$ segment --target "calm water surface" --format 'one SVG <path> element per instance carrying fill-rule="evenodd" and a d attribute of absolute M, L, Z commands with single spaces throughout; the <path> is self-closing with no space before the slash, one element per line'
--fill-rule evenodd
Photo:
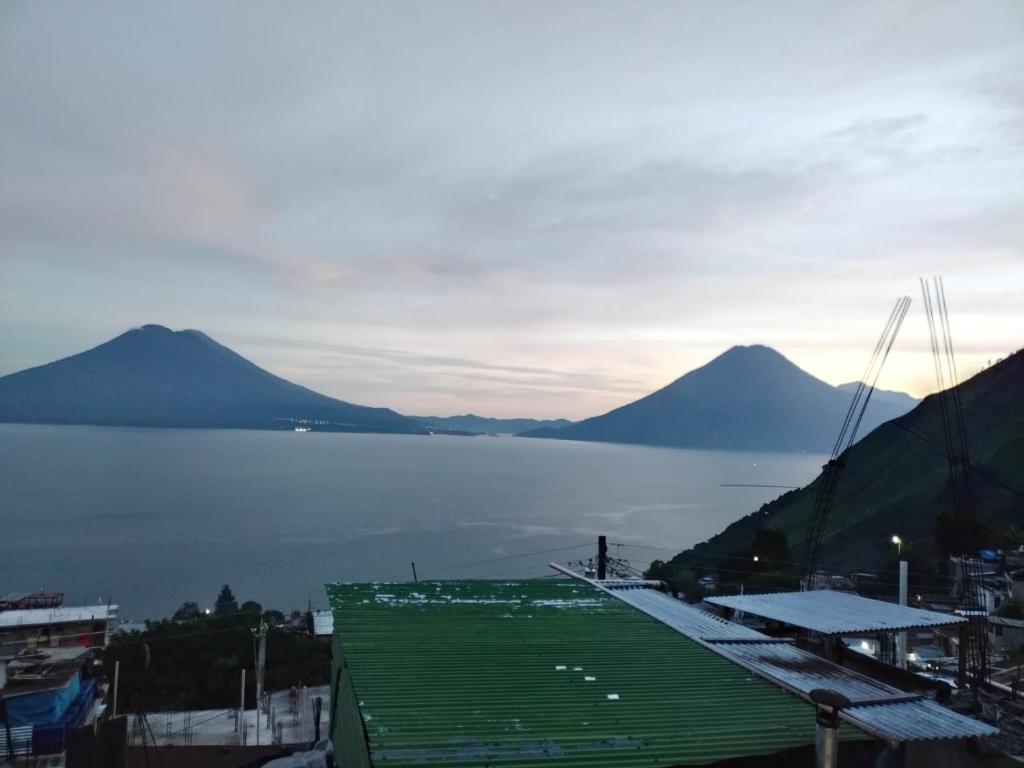
<path fill-rule="evenodd" d="M 818 473 L 825 456 L 712 452 L 500 437 L 433 437 L 213 430 L 166 430 L 4 425 L 0 427 L 0 593 L 45 588 L 65 591 L 69 603 L 109 598 L 121 605 L 122 618 L 167 616 L 185 599 L 211 605 L 221 584 L 229 582 L 239 600 L 252 599 L 283 609 L 325 603 L 322 586 L 327 581 L 411 579 L 410 561 L 415 561 L 420 578 L 528 577 L 548 574 L 547 562 L 591 557 L 598 533 L 625 546 L 611 549 L 640 567 L 698 542 L 782 492 L 771 488 L 721 488 L 722 483 L 806 484 Z"/>

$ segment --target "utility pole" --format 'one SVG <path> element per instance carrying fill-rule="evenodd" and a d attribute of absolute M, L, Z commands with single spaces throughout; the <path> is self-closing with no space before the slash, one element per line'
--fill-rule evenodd
<path fill-rule="evenodd" d="M 606 579 L 608 554 L 606 536 L 601 534 L 598 539 L 597 579 L 602 580 Z"/>
<path fill-rule="evenodd" d="M 119 669 L 120 663 L 117 659 L 115 663 L 113 690 L 112 717 L 117 718 L 118 688 L 119 690 Z"/>
<path fill-rule="evenodd" d="M 245 685 L 246 671 L 244 667 L 241 671 L 241 690 L 239 716 L 236 725 L 236 730 L 244 734 L 245 716 Z M 244 740 L 239 742 L 244 746 Z"/>
<path fill-rule="evenodd" d="M 261 622 L 260 627 L 251 629 L 256 647 L 256 706 L 257 738 L 256 745 L 260 744 L 259 736 L 260 728 L 260 709 L 262 702 L 264 674 L 266 655 L 266 638 L 268 630 L 268 626 L 265 622 Z"/>
<path fill-rule="evenodd" d="M 418 583 L 416 568 L 414 560 L 411 564 L 412 572 L 414 583 Z"/>

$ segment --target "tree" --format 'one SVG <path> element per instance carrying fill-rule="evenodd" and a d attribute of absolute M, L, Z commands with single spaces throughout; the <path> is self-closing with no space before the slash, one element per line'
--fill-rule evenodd
<path fill-rule="evenodd" d="M 285 621 L 285 616 L 280 610 L 269 609 L 263 613 L 263 621 L 272 627 L 281 626 Z"/>
<path fill-rule="evenodd" d="M 262 613 L 262 608 L 261 604 L 255 601 L 250 600 L 243 602 L 239 610 L 241 613 L 250 614 L 254 617 L 259 617 Z"/>
<path fill-rule="evenodd" d="M 756 531 L 753 538 L 752 553 L 758 557 L 763 569 L 774 572 L 785 570 L 789 562 L 789 554 L 788 537 L 782 530 L 771 528 L 764 528 Z"/>
<path fill-rule="evenodd" d="M 238 603 L 229 586 L 225 583 L 215 603 L 214 615 L 222 616 L 234 613 L 238 611 Z"/>
<path fill-rule="evenodd" d="M 115 662 L 120 662 L 119 701 L 130 703 L 137 699 L 148 710 L 222 709 L 238 705 L 240 680 L 243 667 L 248 669 L 246 685 L 250 703 L 254 694 L 252 621 L 239 612 L 212 621 L 187 624 L 170 621 L 152 622 L 143 635 L 116 635 L 108 647 L 94 650 L 102 661 L 99 673 L 112 687 Z M 269 691 L 286 690 L 294 686 L 330 683 L 330 644 L 327 640 L 270 628 L 267 639 L 268 658 L 275 660 L 265 671 L 265 688 Z M 0 744 L 4 734 L 0 728 Z"/>
<path fill-rule="evenodd" d="M 199 618 L 200 614 L 200 610 L 198 604 L 194 602 L 185 601 L 173 615 L 172 621 L 191 621 Z"/>

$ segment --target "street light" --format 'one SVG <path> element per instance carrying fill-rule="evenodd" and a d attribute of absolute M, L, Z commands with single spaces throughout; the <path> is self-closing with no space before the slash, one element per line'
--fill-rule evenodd
<path fill-rule="evenodd" d="M 897 545 L 898 551 L 898 556 L 901 556 L 902 540 L 898 535 L 893 535 L 891 539 L 891 543 Z"/>

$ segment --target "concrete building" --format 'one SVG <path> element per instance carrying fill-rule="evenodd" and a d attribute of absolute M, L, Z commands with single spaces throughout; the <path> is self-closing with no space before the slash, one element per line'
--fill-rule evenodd
<path fill-rule="evenodd" d="M 39 648 L 106 646 L 116 628 L 117 605 L 105 605 L 89 606 L 66 606 L 0 611 L 0 647 L 5 655 L 14 655 L 21 650 Z"/>
<path fill-rule="evenodd" d="M 989 616 L 988 623 L 989 641 L 992 648 L 1006 654 L 1011 654 L 1024 647 L 1024 620 L 994 616 Z"/>
<path fill-rule="evenodd" d="M 96 686 L 91 673 L 91 650 L 80 646 L 26 649 L 17 655 L 0 660 L 4 670 L 0 689 L 3 729 L 0 733 L 0 756 L 35 756 L 63 753 L 69 730 L 91 721 L 95 714 Z"/>

